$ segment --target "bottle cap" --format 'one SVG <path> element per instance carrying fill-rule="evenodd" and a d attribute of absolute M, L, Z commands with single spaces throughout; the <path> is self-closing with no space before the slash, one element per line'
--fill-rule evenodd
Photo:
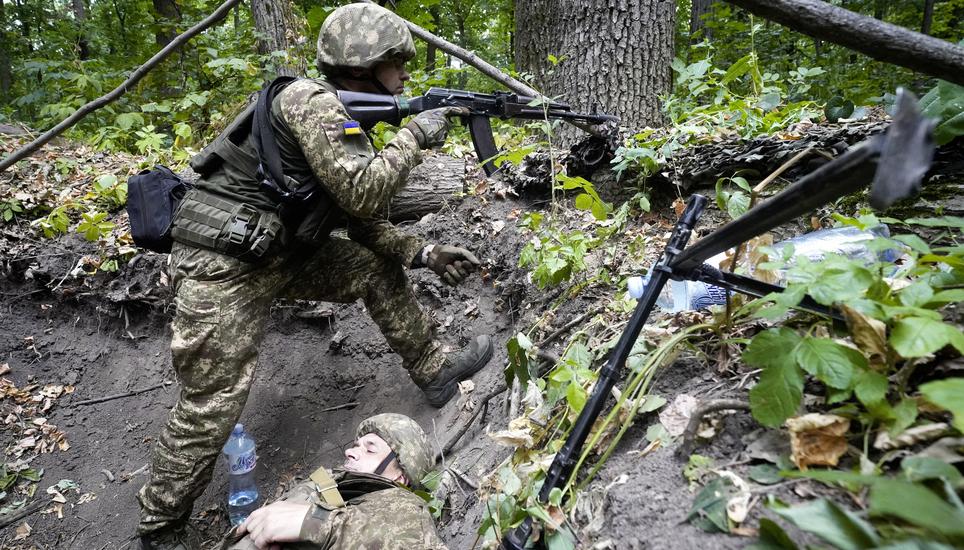
<path fill-rule="evenodd" d="M 237 423 L 234 427 L 232 431 L 232 435 L 239 435 L 244 433 L 244 427 L 242 423 Z"/>
<path fill-rule="evenodd" d="M 628 291 L 631 296 L 637 300 L 641 298 L 646 284 L 649 278 L 648 276 L 645 281 L 642 277 L 635 276 L 629 278 L 627 281 Z"/>

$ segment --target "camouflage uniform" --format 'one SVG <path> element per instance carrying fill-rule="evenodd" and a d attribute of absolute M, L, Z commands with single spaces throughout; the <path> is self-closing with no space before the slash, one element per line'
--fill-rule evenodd
<path fill-rule="evenodd" d="M 433 332 L 433 323 L 418 305 L 402 266 L 408 267 L 426 242 L 398 231 L 384 217 L 390 199 L 404 183 L 410 169 L 420 161 L 420 147 L 412 132 L 404 128 L 377 154 L 365 135 L 346 135 L 343 124 L 350 119 L 335 95 L 320 81 L 303 80 L 289 85 L 272 104 L 272 124 L 281 151 L 285 174 L 298 179 L 314 176 L 344 215 L 350 239 L 332 238 L 312 250 L 283 249 L 260 263 L 249 263 L 214 252 L 176 243 L 170 258 L 176 305 L 172 344 L 173 365 L 183 388 L 155 447 L 149 482 L 137 493 L 142 512 L 137 534 L 144 535 L 181 522 L 189 516 L 193 503 L 210 481 L 217 456 L 242 411 L 253 377 L 270 305 L 275 298 L 296 298 L 346 303 L 361 299 L 393 350 L 400 355 L 414 382 L 421 386 L 432 380 L 446 361 Z M 198 181 L 199 190 L 258 204 L 257 186 L 230 188 L 217 172 Z M 332 522 L 354 528 L 353 513 L 332 514 Z"/>
<path fill-rule="evenodd" d="M 362 550 L 442 550 L 446 548 L 437 536 L 432 518 L 427 509 L 425 501 L 407 489 L 400 487 L 377 475 L 340 471 L 335 476 L 342 497 L 347 501 L 345 507 L 331 507 L 320 498 L 313 483 L 309 481 L 298 484 L 281 499 L 290 502 L 311 502 L 313 506 L 302 523 L 300 535 L 301 542 L 283 545 L 285 549 L 310 550 L 327 549 Z M 435 463 L 430 453 L 431 446 L 423 430 L 411 419 L 403 415 L 387 413 L 373 416 L 360 423 L 356 432 L 356 438 L 373 432 L 386 441 L 395 453 L 401 469 L 413 486 L 417 486 Z M 247 536 L 231 546 L 229 550 L 255 550 L 255 546 Z"/>

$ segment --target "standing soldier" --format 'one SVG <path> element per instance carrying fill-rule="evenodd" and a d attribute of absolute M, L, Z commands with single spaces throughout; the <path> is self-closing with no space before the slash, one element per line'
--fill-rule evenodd
<path fill-rule="evenodd" d="M 240 415 L 247 398 L 272 301 L 280 297 L 349 303 L 360 298 L 430 405 L 441 407 L 456 393 L 457 384 L 482 368 L 493 354 L 489 336 L 477 336 L 460 353 L 446 357 L 435 337 L 432 321 L 419 307 L 403 268 L 428 267 L 450 284 L 458 284 L 480 265 L 474 254 L 460 247 L 430 244 L 397 230 L 384 218 L 390 201 L 420 159 L 421 150 L 443 144 L 451 116 L 465 113 L 454 107 L 422 112 L 407 123 L 379 153 L 336 97 L 336 89 L 399 95 L 408 77 L 404 63 L 416 54 L 406 23 L 390 11 L 371 4 L 350 4 L 334 10 L 323 24 L 318 40 L 318 64 L 325 78 L 296 80 L 273 98 L 266 122 L 275 137 L 287 186 L 309 197 L 292 206 L 263 178 L 262 151 L 250 129 L 259 125 L 255 108 L 250 107 L 191 162 L 201 178 L 180 204 L 171 232 L 176 241 L 169 260 L 176 295 L 172 347 L 173 365 L 183 387 L 153 452 L 150 481 L 137 493 L 142 513 L 137 531 L 144 549 L 194 549 L 186 528 L 194 501 L 210 482 L 217 456 Z M 346 227 L 349 239 L 328 236 L 335 227 Z"/>

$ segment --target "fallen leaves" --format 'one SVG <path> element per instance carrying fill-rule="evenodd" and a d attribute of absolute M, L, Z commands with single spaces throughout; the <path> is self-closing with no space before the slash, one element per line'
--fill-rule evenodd
<path fill-rule="evenodd" d="M 842 416 L 813 413 L 791 418 L 785 421 L 790 432 L 791 448 L 791 459 L 798 468 L 805 471 L 809 466 L 815 465 L 836 466 L 840 458 L 847 449 L 846 434 L 850 425 L 850 421 Z"/>

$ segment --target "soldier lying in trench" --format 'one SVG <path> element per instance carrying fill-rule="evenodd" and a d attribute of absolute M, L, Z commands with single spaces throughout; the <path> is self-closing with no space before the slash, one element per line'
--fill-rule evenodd
<path fill-rule="evenodd" d="M 295 486 L 278 501 L 255 511 L 233 532 L 231 550 L 278 549 L 315 550 L 319 549 L 446 550 L 436 532 L 433 520 L 424 500 L 410 491 L 432 469 L 433 461 L 430 445 L 424 432 L 414 420 L 401 414 L 386 413 L 373 416 L 361 422 L 357 429 L 355 445 L 345 451 L 346 459 L 342 470 L 336 470 L 333 478 L 323 467 L 316 470 L 308 480 Z"/>

